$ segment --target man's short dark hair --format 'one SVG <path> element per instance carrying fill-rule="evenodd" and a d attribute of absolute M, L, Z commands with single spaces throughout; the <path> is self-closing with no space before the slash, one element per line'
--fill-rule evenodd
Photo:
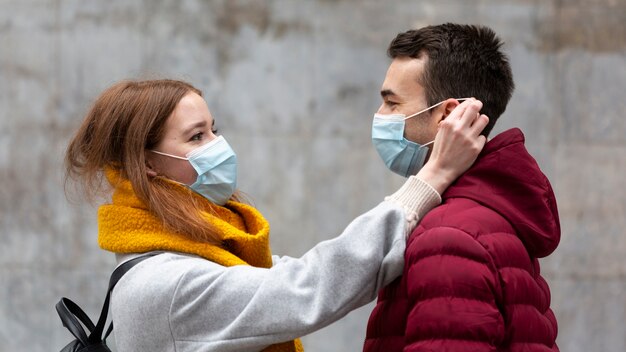
<path fill-rule="evenodd" d="M 406 57 L 417 58 L 427 57 L 422 77 L 416 77 L 425 89 L 426 100 L 429 106 L 449 98 L 475 97 L 483 102 L 482 112 L 490 118 L 489 123 L 482 132 L 486 137 L 491 131 L 496 121 L 505 110 L 514 89 L 512 73 L 507 56 L 499 50 L 503 43 L 490 28 L 483 26 L 446 23 L 441 25 L 427 27 L 398 34 L 392 41 L 388 49 L 388 55 L 392 58 Z"/>

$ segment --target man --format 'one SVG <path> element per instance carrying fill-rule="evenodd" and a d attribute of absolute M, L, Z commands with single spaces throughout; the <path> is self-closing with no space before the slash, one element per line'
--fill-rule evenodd
<path fill-rule="evenodd" d="M 553 253 L 560 240 L 560 227 L 555 199 L 550 183 L 524 147 L 524 137 L 520 129 L 511 129 L 494 137 L 488 142 L 473 166 L 442 194 L 443 203 L 423 218 L 408 240 L 403 275 L 380 291 L 377 304 L 369 319 L 364 351 L 559 351 L 556 344 L 557 324 L 550 306 L 550 295 L 547 283 L 540 275 L 538 259 Z M 391 42 L 388 53 L 392 60 L 381 90 L 383 102 L 374 118 L 372 137 L 378 152 L 391 170 L 404 176 L 415 173 L 428 157 L 429 142 L 433 141 L 439 125 L 458 104 L 458 98 L 474 97 L 484 103 L 481 112 L 489 116 L 489 123 L 482 133 L 487 136 L 506 107 L 515 86 L 507 57 L 500 50 L 502 43 L 492 30 L 483 26 L 444 24 L 401 33 Z"/>

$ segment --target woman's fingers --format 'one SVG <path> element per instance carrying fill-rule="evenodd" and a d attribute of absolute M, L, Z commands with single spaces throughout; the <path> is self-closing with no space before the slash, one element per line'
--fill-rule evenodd
<path fill-rule="evenodd" d="M 489 117 L 483 114 L 480 114 L 476 119 L 474 123 L 470 127 L 475 135 L 480 135 L 481 131 L 482 132 L 489 122 Z"/>
<path fill-rule="evenodd" d="M 429 159 L 424 166 L 418 173 L 418 177 L 430 184 L 440 193 L 473 164 L 486 142 L 486 138 L 480 134 L 488 122 L 488 117 L 479 113 L 483 103 L 472 98 L 460 104 L 451 112 L 449 116 L 441 121 Z"/>
<path fill-rule="evenodd" d="M 454 108 L 450 115 L 454 119 L 462 119 L 467 108 L 473 101 L 475 99 L 471 98 L 464 101 Z"/>
<path fill-rule="evenodd" d="M 462 119 L 465 112 L 467 108 L 472 102 L 472 101 L 476 99 L 472 98 L 471 98 L 464 101 L 455 107 L 448 117 L 452 120 L 457 120 Z"/>
<path fill-rule="evenodd" d="M 471 100 L 465 101 L 470 103 L 466 107 L 461 117 L 462 127 L 468 127 L 472 126 L 479 115 L 479 112 L 483 105 L 481 101 L 473 99 Z"/>
<path fill-rule="evenodd" d="M 450 115 L 442 121 L 431 154 L 431 158 L 435 159 L 436 163 L 443 166 L 445 168 L 449 167 L 454 170 L 459 174 L 465 171 L 473 162 L 486 143 L 486 138 L 480 134 L 487 125 L 489 120 L 487 116 L 479 112 L 483 105 L 480 101 L 472 98 L 457 106 Z"/>
<path fill-rule="evenodd" d="M 487 125 L 489 121 L 488 116 L 479 113 L 483 106 L 482 102 L 474 98 L 470 98 L 457 106 L 449 116 L 451 125 L 456 125 L 462 128 L 469 128 L 472 132 L 472 136 L 478 136 L 484 129 Z"/>

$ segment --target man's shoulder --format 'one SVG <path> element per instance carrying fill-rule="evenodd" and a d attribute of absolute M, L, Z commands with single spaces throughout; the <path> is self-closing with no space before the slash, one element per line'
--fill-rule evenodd
<path fill-rule="evenodd" d="M 409 237 L 405 254 L 405 259 L 408 265 L 422 258 L 432 255 L 445 253 L 472 258 L 477 261 L 481 262 L 494 255 L 500 255 L 493 252 L 493 244 L 498 243 L 506 243 L 515 242 L 513 246 L 505 245 L 509 250 L 513 248 L 517 251 L 524 248 L 513 227 L 503 216 L 494 210 L 471 199 L 459 198 L 448 199 L 448 200 L 425 216 Z"/>
<path fill-rule="evenodd" d="M 475 238 L 483 234 L 498 231 L 514 232 L 513 228 L 503 216 L 489 207 L 471 199 L 463 198 L 449 198 L 441 205 L 435 208 L 424 217 L 414 231 L 412 235 L 418 235 L 427 231 L 435 231 L 441 228 L 455 228 L 463 231 Z"/>

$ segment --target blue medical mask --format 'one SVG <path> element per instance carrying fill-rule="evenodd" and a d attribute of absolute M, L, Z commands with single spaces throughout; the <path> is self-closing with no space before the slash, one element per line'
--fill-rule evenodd
<path fill-rule="evenodd" d="M 428 146 L 435 141 L 432 141 L 422 145 L 408 140 L 404 138 L 405 124 L 405 120 L 416 116 L 434 108 L 444 103 L 443 101 L 409 116 L 402 114 L 391 114 L 387 115 L 379 114 L 374 115 L 372 130 L 372 141 L 378 153 L 388 168 L 392 171 L 404 177 L 417 174 L 424 164 L 429 150 Z M 459 98 L 459 101 L 466 100 L 469 98 Z"/>
<path fill-rule="evenodd" d="M 177 156 L 153 150 L 150 151 L 158 154 L 182 160 L 187 160 L 192 166 L 198 174 L 196 181 L 191 185 L 185 185 L 212 202 L 219 205 L 224 205 L 231 197 L 236 189 L 237 175 L 237 156 L 222 135 L 213 140 L 191 151 L 184 157 Z"/>

